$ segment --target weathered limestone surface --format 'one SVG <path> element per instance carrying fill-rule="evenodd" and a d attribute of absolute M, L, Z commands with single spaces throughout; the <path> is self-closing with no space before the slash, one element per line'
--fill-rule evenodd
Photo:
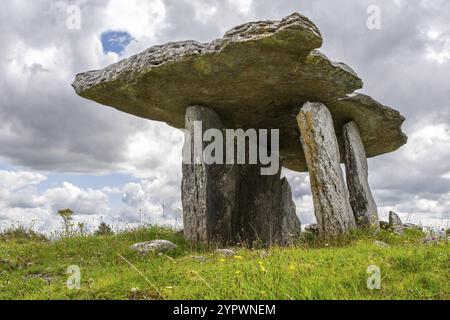
<path fill-rule="evenodd" d="M 343 176 L 342 170 L 340 166 L 340 155 L 331 114 L 323 103 L 311 103 L 307 102 L 302 108 L 297 118 L 301 134 L 301 140 L 309 170 L 311 186 L 317 223 L 320 235 L 327 237 L 334 237 L 346 233 L 347 231 L 356 227 L 355 221 L 349 199 Z"/>
<path fill-rule="evenodd" d="M 403 224 L 401 220 L 397 214 L 395 212 L 391 211 L 390 210 L 389 217 L 389 226 L 392 231 L 397 234 L 402 235 L 403 233 Z"/>
<path fill-rule="evenodd" d="M 301 224 L 299 219 L 296 213 L 296 206 L 293 200 L 292 191 L 289 183 L 287 179 L 283 177 L 281 186 L 282 190 L 281 192 L 282 198 L 282 218 L 281 222 L 280 243 L 282 245 L 289 245 L 293 244 L 293 240 L 300 235 L 301 231 Z"/>
<path fill-rule="evenodd" d="M 211 109 L 198 106 L 192 106 L 186 109 L 186 133 L 190 138 L 186 137 L 183 152 L 183 158 L 187 158 L 186 152 L 190 148 L 191 164 L 183 164 L 182 195 L 183 210 L 184 232 L 186 239 L 197 242 L 229 242 L 232 233 L 231 226 L 231 220 L 237 209 L 237 196 L 236 183 L 238 176 L 237 167 L 229 165 L 207 165 L 203 163 L 196 164 L 194 145 L 194 121 L 202 121 L 202 133 L 209 129 L 224 129 L 220 117 Z M 202 149 L 208 144 L 203 142 Z"/>
<path fill-rule="evenodd" d="M 364 146 L 361 140 L 358 127 L 355 122 L 351 121 L 345 125 L 343 130 L 344 136 L 344 141 L 345 153 L 344 153 L 346 172 L 347 184 L 349 192 L 349 196 L 355 219 L 357 226 L 361 228 L 374 228 L 378 230 L 380 228 L 376 204 L 369 186 L 368 177 L 368 165 Z"/>
<path fill-rule="evenodd" d="M 177 249 L 177 246 L 173 243 L 169 241 L 165 240 L 153 240 L 153 241 L 134 244 L 131 248 L 133 250 L 141 254 L 147 254 L 151 252 L 155 252 L 156 253 L 169 251 Z"/>
<path fill-rule="evenodd" d="M 223 38 L 207 43 L 192 41 L 173 42 L 152 47 L 139 54 L 100 70 L 78 74 L 73 86 L 80 96 L 137 116 L 166 123 L 180 129 L 184 128 L 185 108 L 190 105 L 201 105 L 211 107 L 219 114 L 226 128 L 280 129 L 280 153 L 285 167 L 297 171 L 307 171 L 306 161 L 300 144 L 300 137 L 295 119 L 299 107 L 308 101 L 323 101 L 332 113 L 341 149 L 344 145 L 340 133 L 342 126 L 350 120 L 354 120 L 360 128 L 362 139 L 368 158 L 396 150 L 406 142 L 406 138 L 400 129 L 404 119 L 398 112 L 384 106 L 364 95 L 347 95 L 362 87 L 362 81 L 352 69 L 344 64 L 332 62 L 317 50 L 322 44 L 322 37 L 317 27 L 306 17 L 296 13 L 279 21 L 262 21 L 248 23 L 231 29 Z"/>
<path fill-rule="evenodd" d="M 296 209 L 289 184 L 286 179 L 280 179 L 281 167 L 277 174 L 272 176 L 261 176 L 259 165 L 239 165 L 239 171 L 240 177 L 238 185 L 238 201 L 239 211 L 236 215 L 235 226 L 239 237 L 237 242 L 249 245 L 256 243 L 275 245 L 290 245 L 296 236 L 300 235 L 301 229 L 301 225 L 299 219 L 296 214 Z"/>
<path fill-rule="evenodd" d="M 301 230 L 300 222 L 296 215 L 290 187 L 287 180 L 280 179 L 281 167 L 277 174 L 272 176 L 261 176 L 261 165 L 245 165 L 195 164 L 194 139 L 194 121 L 203 121 L 203 132 L 210 128 L 223 129 L 221 119 L 212 109 L 199 106 L 192 106 L 186 110 L 186 134 L 192 137 L 185 140 L 184 153 L 190 148 L 191 164 L 183 164 L 182 196 L 184 220 L 184 231 L 186 239 L 197 242 L 215 243 L 244 243 L 248 245 L 258 244 L 273 244 L 288 245 Z M 209 143 L 203 143 L 204 147 Z"/>

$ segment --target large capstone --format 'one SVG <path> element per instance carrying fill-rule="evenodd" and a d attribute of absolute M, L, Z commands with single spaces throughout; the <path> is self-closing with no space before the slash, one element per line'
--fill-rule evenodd
<path fill-rule="evenodd" d="M 210 129 L 217 129 L 225 133 L 222 122 L 218 114 L 212 109 L 200 106 L 190 106 L 186 112 L 186 139 L 185 137 L 182 189 L 182 195 L 184 222 L 184 234 L 187 239 L 195 242 L 228 244 L 265 245 L 291 245 L 300 232 L 301 227 L 296 210 L 288 180 L 280 178 L 281 169 L 274 175 L 261 175 L 261 165 L 206 164 L 201 156 L 209 143 L 198 139 L 195 134 L 195 126 L 201 121 L 201 134 Z M 224 158 L 221 163 L 226 163 Z"/>
<path fill-rule="evenodd" d="M 303 106 L 298 115 L 297 119 L 301 134 L 301 141 L 308 165 L 316 219 L 319 232 L 320 235 L 327 238 L 333 238 L 346 233 L 350 230 L 355 228 L 355 221 L 349 199 L 340 164 L 340 154 L 331 114 L 323 103 L 308 103 Z"/>
<path fill-rule="evenodd" d="M 228 31 L 223 38 L 207 43 L 192 41 L 173 42 L 152 47 L 139 54 L 114 64 L 102 70 L 88 72 L 77 75 L 73 87 L 80 96 L 140 117 L 165 122 L 174 127 L 182 129 L 187 105 L 202 105 L 214 109 L 220 116 L 226 128 L 280 129 L 280 153 L 285 167 L 300 172 L 307 171 L 305 157 L 300 144 L 300 136 L 295 118 L 299 109 L 306 101 L 320 101 L 327 105 L 332 115 L 341 151 L 343 147 L 341 131 L 344 124 L 353 119 L 360 128 L 361 136 L 368 158 L 396 150 L 407 141 L 401 129 L 404 118 L 396 111 L 384 106 L 367 96 L 351 94 L 362 87 L 362 81 L 352 69 L 344 64 L 333 62 L 317 50 L 322 44 L 322 37 L 317 27 L 307 18 L 296 13 L 279 21 L 261 21 L 244 24 Z"/>
<path fill-rule="evenodd" d="M 366 155 L 363 144 L 360 137 L 359 130 L 355 122 L 351 121 L 345 125 L 343 129 L 345 150 L 344 154 L 346 171 L 347 183 L 349 192 L 350 202 L 354 213 L 357 226 L 362 228 L 380 230 L 377 207 L 369 186 L 368 177 L 368 165 Z"/>

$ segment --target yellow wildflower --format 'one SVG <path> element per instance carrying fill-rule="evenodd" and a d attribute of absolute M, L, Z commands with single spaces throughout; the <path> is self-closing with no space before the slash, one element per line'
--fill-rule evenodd
<path fill-rule="evenodd" d="M 241 260 L 244 258 L 241 256 L 235 256 L 233 257 L 237 260 Z"/>
<path fill-rule="evenodd" d="M 219 260 L 221 263 L 225 263 L 226 261 L 226 260 L 222 258 Z"/>

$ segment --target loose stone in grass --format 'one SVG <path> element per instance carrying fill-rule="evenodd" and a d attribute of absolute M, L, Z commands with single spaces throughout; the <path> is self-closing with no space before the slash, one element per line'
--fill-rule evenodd
<path fill-rule="evenodd" d="M 207 259 L 205 256 L 191 256 L 192 259 L 199 262 L 204 263 L 208 260 Z"/>
<path fill-rule="evenodd" d="M 216 252 L 214 253 L 222 255 L 226 257 L 230 257 L 235 255 L 236 253 L 237 252 L 232 249 L 218 249 L 214 251 Z"/>
<path fill-rule="evenodd" d="M 178 247 L 175 244 L 169 241 L 165 240 L 154 240 L 154 241 L 138 243 L 132 246 L 131 249 L 141 254 L 147 254 L 151 252 L 156 253 L 165 252 L 173 250 L 174 250 Z"/>
<path fill-rule="evenodd" d="M 389 248 L 390 246 L 390 245 L 382 241 L 376 240 L 375 239 L 374 244 L 382 248 Z"/>
<path fill-rule="evenodd" d="M 389 225 L 391 230 L 395 233 L 399 235 L 402 235 L 403 233 L 403 224 L 401 220 L 397 214 L 395 212 L 391 211 L 390 210 L 389 217 Z"/>

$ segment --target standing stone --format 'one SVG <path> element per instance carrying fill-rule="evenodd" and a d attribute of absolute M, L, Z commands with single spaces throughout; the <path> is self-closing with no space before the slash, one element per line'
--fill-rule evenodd
<path fill-rule="evenodd" d="M 195 137 L 194 130 L 195 122 L 202 121 L 202 133 L 209 129 L 217 129 L 224 132 L 222 122 L 218 114 L 211 109 L 198 106 L 188 107 L 186 114 L 186 132 L 185 145 L 183 149 L 183 168 L 182 195 L 185 238 L 191 241 L 206 243 L 258 245 L 289 245 L 301 231 L 300 221 L 296 215 L 296 210 L 291 191 L 288 181 L 280 178 L 281 172 L 281 166 L 276 174 L 271 176 L 261 175 L 261 165 L 235 165 L 215 164 L 207 165 L 200 159 L 196 162 L 196 154 L 202 154 L 201 150 L 195 151 L 199 144 Z M 203 142 L 199 145 L 203 148 L 212 142 Z"/>
<path fill-rule="evenodd" d="M 390 210 L 389 217 L 389 226 L 392 231 L 397 234 L 402 235 L 403 233 L 403 224 L 401 220 L 397 214 L 395 212 L 391 211 Z"/>
<path fill-rule="evenodd" d="M 204 132 L 209 129 L 216 129 L 223 130 L 222 122 L 219 116 L 214 110 L 199 106 L 190 106 L 186 112 L 186 129 L 185 144 L 183 150 L 183 166 L 182 193 L 184 233 L 187 240 L 204 243 L 219 242 L 229 242 L 232 234 L 231 225 L 231 220 L 236 208 L 236 181 L 238 172 L 236 166 L 215 164 L 209 165 L 198 159 L 197 164 L 195 158 L 200 155 L 207 144 L 202 139 L 200 144 L 201 150 L 196 152 L 195 147 L 194 126 L 196 122 L 202 122 L 202 137 Z"/>
<path fill-rule="evenodd" d="M 296 236 L 300 235 L 301 229 L 301 225 L 297 215 L 295 204 L 292 199 L 292 194 L 288 181 L 280 178 L 281 172 L 281 166 L 277 174 L 270 176 L 262 176 L 260 172 L 261 165 L 243 165 L 239 167 L 239 193 L 238 200 L 239 210 L 235 220 L 236 233 L 238 236 L 237 243 L 244 243 L 248 246 L 269 245 L 278 245 L 282 246 L 291 245 Z"/>
<path fill-rule="evenodd" d="M 345 151 L 344 158 L 345 162 L 347 183 L 349 192 L 350 203 L 352 207 L 356 223 L 359 228 L 368 228 L 372 227 L 379 231 L 380 227 L 376 204 L 370 189 L 368 179 L 368 165 L 365 150 L 360 135 L 359 130 L 356 123 L 352 121 L 346 124 L 343 129 L 344 139 L 344 147 Z"/>
<path fill-rule="evenodd" d="M 281 245 L 293 245 L 295 238 L 299 236 L 301 232 L 301 224 L 299 219 L 296 213 L 296 206 L 293 200 L 291 188 L 289 183 L 287 179 L 283 178 L 281 182 L 281 186 L 282 190 L 281 192 L 282 198 L 282 205 L 281 238 L 280 236 Z"/>
<path fill-rule="evenodd" d="M 327 238 L 339 236 L 356 227 L 355 221 L 349 199 L 343 176 L 342 170 L 340 166 L 340 155 L 336 136 L 331 115 L 326 106 L 321 103 L 313 103 L 307 102 L 303 107 L 297 117 L 297 121 L 300 129 L 301 137 L 301 141 L 305 155 L 310 175 L 311 186 L 317 223 L 320 235 Z"/>

